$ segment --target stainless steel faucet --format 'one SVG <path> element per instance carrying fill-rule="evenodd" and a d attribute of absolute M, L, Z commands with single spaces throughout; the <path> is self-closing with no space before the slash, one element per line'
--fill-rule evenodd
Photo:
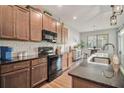
<path fill-rule="evenodd" d="M 115 52 L 115 48 L 114 44 L 110 43 L 106 43 L 103 47 L 103 49 L 104 51 L 106 47 L 110 45 L 112 46 L 114 54 Z"/>

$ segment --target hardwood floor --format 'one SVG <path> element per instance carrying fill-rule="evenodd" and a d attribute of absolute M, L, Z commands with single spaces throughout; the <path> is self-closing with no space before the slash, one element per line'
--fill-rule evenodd
<path fill-rule="evenodd" d="M 80 60 L 75 62 L 68 68 L 69 69 L 64 72 L 63 73 L 63 74 L 54 80 L 48 83 L 43 84 L 45 85 L 40 86 L 40 88 L 72 88 L 72 80 L 71 76 L 68 75 L 69 70 L 73 69 L 74 68 L 78 65 L 79 65 L 80 62 L 82 62 L 82 60 Z"/>
<path fill-rule="evenodd" d="M 72 86 L 71 82 L 72 78 L 71 80 L 71 76 L 68 75 L 68 71 L 70 70 L 65 71 L 61 76 L 60 76 L 51 82 L 49 83 L 47 83 L 40 87 L 43 88 L 71 88 L 71 84 Z"/>

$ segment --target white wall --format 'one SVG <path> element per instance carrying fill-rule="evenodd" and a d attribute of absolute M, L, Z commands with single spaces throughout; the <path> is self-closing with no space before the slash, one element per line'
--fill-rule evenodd
<path fill-rule="evenodd" d="M 105 34 L 108 34 L 109 36 L 109 43 L 115 44 L 114 45 L 117 49 L 117 29 L 108 29 L 108 30 L 94 31 L 88 32 L 84 32 L 80 33 L 80 40 L 83 40 L 85 43 L 87 47 L 87 37 L 91 35 Z M 112 48 L 108 48 L 110 49 L 111 52 L 112 50 Z"/>
<path fill-rule="evenodd" d="M 72 48 L 80 42 L 80 35 L 78 31 L 71 29 L 69 29 L 68 36 L 68 40 L 67 44 L 61 46 L 64 46 L 62 48 L 62 52 L 69 51 L 69 47 L 71 46 Z"/>

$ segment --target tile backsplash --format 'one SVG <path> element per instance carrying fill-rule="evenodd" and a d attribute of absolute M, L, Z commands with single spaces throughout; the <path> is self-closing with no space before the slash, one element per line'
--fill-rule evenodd
<path fill-rule="evenodd" d="M 59 46 L 60 48 L 60 45 L 63 51 L 64 49 L 63 50 L 64 46 L 65 45 L 60 44 L 50 43 L 45 41 L 39 42 L 35 42 L 21 41 L 7 40 L 0 40 L 0 46 L 8 46 L 13 48 L 13 57 L 17 56 L 18 51 L 19 52 L 26 51 L 28 55 L 37 55 L 38 53 L 37 47 L 38 48 L 39 47 L 43 47 L 47 46 L 48 47 L 49 46 L 54 47 L 55 50 L 57 46 L 58 47 Z"/>

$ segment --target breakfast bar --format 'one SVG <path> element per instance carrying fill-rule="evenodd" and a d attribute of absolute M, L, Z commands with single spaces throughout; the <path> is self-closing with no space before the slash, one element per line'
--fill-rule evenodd
<path fill-rule="evenodd" d="M 103 72 L 106 71 L 108 74 L 109 76 L 112 72 L 113 73 L 111 66 L 112 65 L 106 64 L 107 65 L 103 64 L 93 63 L 88 63 L 87 60 L 84 60 L 84 61 L 74 68 L 70 70 L 68 74 L 71 76 L 72 76 L 72 87 L 75 88 L 100 88 L 98 87 L 103 88 L 109 87 L 111 88 L 115 87 L 119 88 L 123 88 L 124 86 L 124 80 L 123 76 L 124 77 L 120 71 L 117 75 L 113 75 L 110 77 L 105 76 Z"/>

